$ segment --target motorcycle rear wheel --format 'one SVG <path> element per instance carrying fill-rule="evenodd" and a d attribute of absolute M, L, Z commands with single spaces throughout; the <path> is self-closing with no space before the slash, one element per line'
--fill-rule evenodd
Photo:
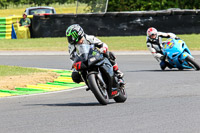
<path fill-rule="evenodd" d="M 122 103 L 126 101 L 127 97 L 126 89 L 125 86 L 122 86 L 119 92 L 119 94 L 116 98 L 115 96 L 114 99 L 117 103 Z"/>
<path fill-rule="evenodd" d="M 191 57 L 187 56 L 185 60 L 186 60 L 187 63 L 197 71 L 199 71 L 200 69 L 200 67 L 198 63 L 193 59 Z"/>
<path fill-rule="evenodd" d="M 102 88 L 101 85 L 100 85 L 98 80 L 99 80 L 97 76 L 94 74 L 90 74 L 88 77 L 88 84 L 91 90 L 100 104 L 105 105 L 107 105 L 109 102 L 109 97 L 106 89 Z"/>

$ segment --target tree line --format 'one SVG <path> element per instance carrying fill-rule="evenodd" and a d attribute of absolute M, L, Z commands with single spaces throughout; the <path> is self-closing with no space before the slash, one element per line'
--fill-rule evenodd
<path fill-rule="evenodd" d="M 36 6 L 47 5 L 47 6 L 51 4 L 57 3 L 62 4 L 69 3 L 73 3 L 77 0 L 0 0 L 0 6 L 1 10 L 2 8 L 6 9 L 9 5 L 16 5 L 14 6 L 23 5 L 34 5 Z"/>
<path fill-rule="evenodd" d="M 109 0 L 108 4 L 108 8 L 107 11 L 135 11 L 154 10 L 161 10 L 171 8 L 190 9 L 200 9 L 200 4 L 199 0 Z M 73 3 L 77 2 L 77 1 L 81 3 L 86 3 L 90 8 L 91 6 L 90 10 L 93 11 L 96 7 L 94 6 L 97 1 L 103 1 L 103 0 L 4 0 L 0 0 L 0 8 L 7 8 L 10 4 L 13 5 L 17 6 L 20 5 L 36 5 L 34 6 L 48 5 L 56 3 L 62 4 L 69 3 Z M 105 2 L 107 0 L 104 0 L 104 2 L 105 3 L 107 2 Z"/>
<path fill-rule="evenodd" d="M 109 0 L 108 11 L 136 11 L 153 10 L 162 10 L 172 8 L 189 9 L 200 9 L 200 1 L 198 0 Z"/>

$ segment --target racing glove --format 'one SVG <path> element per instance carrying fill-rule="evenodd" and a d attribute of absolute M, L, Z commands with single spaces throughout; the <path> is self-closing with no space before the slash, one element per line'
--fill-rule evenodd
<path fill-rule="evenodd" d="M 103 47 L 98 50 L 102 53 L 106 53 L 108 49 L 107 47 Z"/>

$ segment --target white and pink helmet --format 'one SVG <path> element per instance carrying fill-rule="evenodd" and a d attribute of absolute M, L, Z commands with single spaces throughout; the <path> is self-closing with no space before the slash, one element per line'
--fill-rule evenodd
<path fill-rule="evenodd" d="M 157 38 L 157 30 L 155 28 L 151 27 L 152 28 L 148 28 L 147 33 L 147 37 L 148 35 L 149 39 L 152 39 L 153 40 Z M 156 37 L 154 38 L 151 37 L 154 35 L 156 35 Z"/>

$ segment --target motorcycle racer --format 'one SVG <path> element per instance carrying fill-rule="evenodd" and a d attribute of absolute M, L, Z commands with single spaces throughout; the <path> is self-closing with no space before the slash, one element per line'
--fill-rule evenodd
<path fill-rule="evenodd" d="M 151 28 L 148 28 L 147 33 L 147 39 L 146 43 L 149 50 L 155 59 L 159 62 L 160 62 L 160 66 L 163 71 L 168 65 L 169 69 L 170 67 L 169 63 L 165 61 L 165 56 L 162 51 L 163 46 L 162 43 L 162 38 L 177 38 L 175 34 L 171 33 L 167 33 L 156 31 L 158 30 L 153 27 L 149 27 Z"/>
<path fill-rule="evenodd" d="M 93 35 L 89 35 L 85 34 L 81 26 L 77 24 L 72 24 L 74 25 L 69 26 L 66 31 L 66 36 L 68 40 L 68 48 L 70 56 L 72 63 L 73 64 L 74 59 L 77 53 L 76 52 L 76 45 L 87 44 L 91 45 L 92 44 L 96 45 L 94 46 L 98 48 L 99 48 L 100 52 L 107 56 L 113 66 L 113 69 L 115 73 L 116 73 L 118 78 L 123 78 L 123 74 L 119 69 L 117 64 L 115 60 L 116 59 L 115 55 L 111 52 L 108 51 L 108 47 L 107 44 L 106 44 L 94 36 Z M 79 83 L 82 81 L 81 78 L 80 74 L 74 69 L 72 73 L 72 78 L 74 82 Z"/>

